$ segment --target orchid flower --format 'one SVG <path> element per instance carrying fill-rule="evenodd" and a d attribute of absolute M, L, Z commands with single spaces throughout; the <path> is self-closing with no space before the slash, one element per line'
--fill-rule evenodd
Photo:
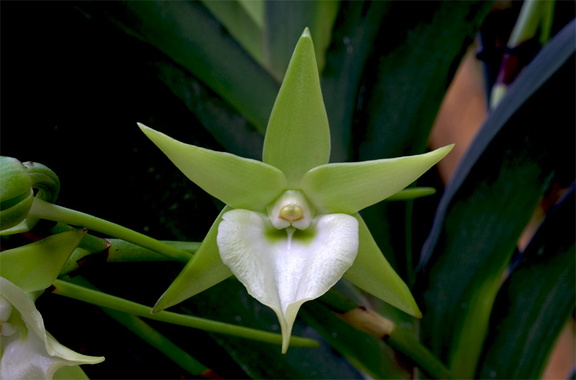
<path fill-rule="evenodd" d="M 85 231 L 71 231 L 48 237 L 41 241 L 17 248 L 0 252 L 0 379 L 52 379 L 58 370 L 68 367 L 76 367 L 66 373 L 76 377 L 84 375 L 78 365 L 101 363 L 105 358 L 82 355 L 75 352 L 58 343 L 55 338 L 46 331 L 43 320 L 33 301 L 35 295 L 51 285 L 55 280 L 63 264 L 85 234 Z"/>
<path fill-rule="evenodd" d="M 358 212 L 399 192 L 448 154 L 452 145 L 419 155 L 354 163 L 328 163 L 330 152 L 330 131 L 322 96 L 312 40 L 307 28 L 298 42 L 271 114 L 264 142 L 262 162 L 182 143 L 139 123 L 141 129 L 190 180 L 227 205 L 214 223 L 197 253 L 158 301 L 153 311 L 159 311 L 176 304 L 234 275 L 254 298 L 273 309 L 279 320 L 283 336 L 282 353 L 286 352 L 292 327 L 301 304 L 324 294 L 342 277 L 413 316 L 420 317 L 420 312 L 407 286 L 394 271 L 383 256 Z"/>

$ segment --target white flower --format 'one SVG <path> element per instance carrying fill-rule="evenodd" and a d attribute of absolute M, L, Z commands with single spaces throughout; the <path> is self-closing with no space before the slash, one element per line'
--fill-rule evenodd
<path fill-rule="evenodd" d="M 65 366 L 76 366 L 82 364 L 94 364 L 102 362 L 104 358 L 83 355 L 75 352 L 58 343 L 45 329 L 43 320 L 32 299 L 20 288 L 4 278 L 0 276 L 0 379 L 8 380 L 17 379 L 51 379 L 57 370 Z"/>

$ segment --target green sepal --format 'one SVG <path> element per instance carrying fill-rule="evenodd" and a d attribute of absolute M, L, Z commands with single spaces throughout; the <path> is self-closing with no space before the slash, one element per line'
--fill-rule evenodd
<path fill-rule="evenodd" d="M 202 244 L 196 253 L 156 303 L 153 308 L 152 313 L 158 312 L 177 304 L 211 287 L 232 276 L 232 272 L 221 260 L 216 240 L 219 225 L 222 220 L 222 215 L 226 212 L 232 209 L 227 206 L 222 211 L 211 227 Z"/>
<path fill-rule="evenodd" d="M 168 157 L 188 178 L 208 193 L 234 208 L 239 208 L 259 210 L 263 209 L 278 196 L 286 186 L 286 179 L 282 172 L 275 168 L 262 162 L 233 155 L 229 153 L 214 151 L 180 142 L 164 134 L 138 123 L 141 129 Z"/>
<path fill-rule="evenodd" d="M 330 136 L 328 120 L 323 100 L 313 44 L 307 27 L 299 39 L 293 54 L 283 82 L 273 107 L 266 133 L 263 150 L 263 161 L 279 169 L 286 175 L 289 187 L 297 187 L 302 176 L 309 170 L 317 166 L 328 163 L 330 152 Z"/>
<path fill-rule="evenodd" d="M 75 230 L 50 236 L 40 241 L 0 252 L 0 276 L 5 278 L 19 287 L 25 292 L 31 292 L 46 289 L 55 281 L 67 259 L 78 245 L 86 233 L 86 230 Z"/>
<path fill-rule="evenodd" d="M 359 248 L 357 256 L 354 263 L 351 268 L 342 276 L 357 286 L 397 308 L 417 318 L 421 318 L 422 314 L 408 287 L 390 265 L 380 250 L 373 238 L 367 226 L 360 215 L 357 214 L 353 216 L 359 221 Z"/>
<path fill-rule="evenodd" d="M 89 378 L 78 364 L 75 366 L 66 366 L 62 367 L 56 371 L 52 379 L 53 380 L 89 380 Z"/>
<path fill-rule="evenodd" d="M 454 146 L 449 145 L 424 154 L 395 158 L 349 163 L 338 163 L 323 165 L 307 172 L 301 182 L 301 187 L 313 204 L 323 213 L 342 213 L 353 214 L 369 206 L 379 202 L 398 192 L 406 187 L 448 154 Z"/>

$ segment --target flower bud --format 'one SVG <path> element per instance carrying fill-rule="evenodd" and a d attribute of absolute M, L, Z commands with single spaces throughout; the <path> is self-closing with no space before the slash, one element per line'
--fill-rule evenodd
<path fill-rule="evenodd" d="M 0 156 L 0 230 L 8 229 L 22 222 L 27 216 L 33 202 L 34 194 L 32 187 L 32 182 L 25 168 L 19 160 L 10 157 Z"/>

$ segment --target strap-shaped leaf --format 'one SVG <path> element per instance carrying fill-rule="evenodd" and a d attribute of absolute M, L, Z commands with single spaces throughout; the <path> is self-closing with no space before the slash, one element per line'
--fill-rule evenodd
<path fill-rule="evenodd" d="M 313 43 L 307 28 L 299 40 L 292 57 L 288 69 L 272 111 L 266 133 L 263 151 L 263 161 L 280 169 L 287 177 L 289 186 L 293 187 L 298 185 L 299 181 L 306 172 L 314 167 L 328 163 L 330 152 L 330 135 L 327 116 L 323 101 L 314 50 Z"/>
<path fill-rule="evenodd" d="M 25 292 L 29 292 L 41 290 L 48 288 L 57 278 L 63 265 L 87 232 L 84 230 L 74 230 L 47 237 L 40 241 L 0 252 L 0 276 L 5 278 L 19 287 Z"/>
<path fill-rule="evenodd" d="M 301 187 L 312 202 L 320 211 L 332 213 L 337 212 L 352 214 L 381 201 L 403 189 L 419 177 L 449 153 L 453 146 L 452 144 L 425 154 L 395 158 L 353 163 L 338 163 L 324 165 L 309 171 L 302 180 Z"/>
<path fill-rule="evenodd" d="M 173 282 L 156 303 L 152 312 L 158 312 L 175 305 L 211 287 L 233 275 L 229 268 L 221 261 L 216 240 L 219 225 L 222 220 L 222 215 L 231 209 L 229 207 L 225 207 L 211 227 L 201 246 L 192 258 Z"/>
<path fill-rule="evenodd" d="M 321 73 L 325 63 L 325 52 L 331 42 L 332 33 L 340 5 L 340 1 L 266 1 L 263 8 L 264 24 L 264 53 L 267 60 L 266 66 L 279 80 L 283 77 L 289 64 L 292 50 L 297 36 L 304 28 L 308 27 L 315 43 L 315 56 Z M 277 25 L 283 25 L 279 29 Z"/>
<path fill-rule="evenodd" d="M 548 214 L 518 261 L 511 269 L 511 273 L 504 283 L 498 295 L 490 322 L 493 333 L 488 335 L 484 345 L 483 354 L 476 377 L 481 378 L 517 379 L 540 378 L 559 334 L 574 309 L 576 292 L 575 283 L 575 253 L 574 232 L 576 228 L 574 215 L 575 189 L 573 185 L 566 197 Z"/>
<path fill-rule="evenodd" d="M 166 135 L 139 124 L 142 130 L 170 159 L 188 178 L 210 194 L 234 208 L 243 208 L 255 210 L 262 209 L 277 197 L 286 186 L 286 180 L 282 172 L 271 166 L 255 160 L 244 158 L 227 153 L 214 151 L 180 142 Z"/>
<path fill-rule="evenodd" d="M 403 311 L 420 319 L 422 315 L 410 291 L 407 286 L 390 265 L 378 247 L 365 223 L 360 215 L 356 214 L 355 216 L 359 223 L 359 250 L 355 261 L 351 268 L 345 273 L 343 277 L 355 284 L 355 285 Z"/>
<path fill-rule="evenodd" d="M 474 370 L 485 347 L 484 342 L 489 330 L 490 313 L 503 275 L 506 271 L 518 241 L 553 173 L 573 175 L 573 148 L 575 119 L 573 83 L 576 21 L 572 21 L 548 43 L 518 77 L 498 106 L 491 113 L 461 161 L 439 204 L 434 224 L 421 255 L 421 270 L 415 287 L 419 290 L 426 309 L 426 317 L 422 323 L 422 340 L 429 348 L 449 365 L 457 378 L 478 377 Z M 537 373 L 527 377 L 536 378 Z"/>

